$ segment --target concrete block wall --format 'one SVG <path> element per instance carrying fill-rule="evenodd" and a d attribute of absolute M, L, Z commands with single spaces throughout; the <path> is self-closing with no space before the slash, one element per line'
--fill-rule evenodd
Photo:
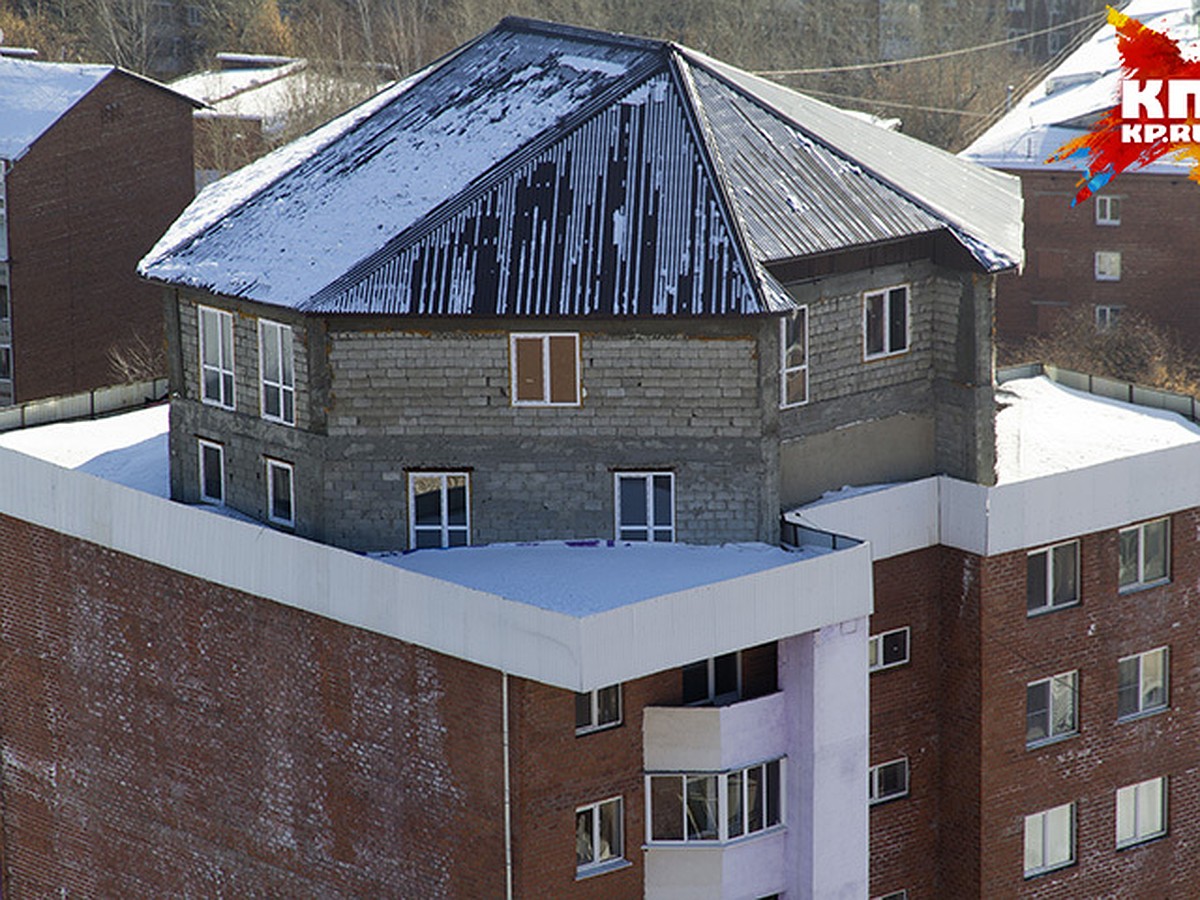
<path fill-rule="evenodd" d="M 193 197 L 192 106 L 188 101 L 123 72 L 111 73 L 47 130 L 9 170 L 6 177 L 16 402 L 74 393 L 118 383 L 108 352 L 139 338 L 155 350 L 163 343 L 162 309 L 158 302 L 159 289 L 138 279 L 135 266 Z"/>

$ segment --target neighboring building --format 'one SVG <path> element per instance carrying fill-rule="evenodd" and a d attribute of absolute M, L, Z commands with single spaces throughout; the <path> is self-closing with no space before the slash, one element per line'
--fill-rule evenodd
<path fill-rule="evenodd" d="M 156 350 L 162 343 L 162 314 L 154 292 L 135 276 L 136 262 L 192 198 L 192 101 L 157 84 L 114 67 L 41 63 L 0 57 L 0 405 L 79 392 L 116 383 L 110 351 L 142 345 Z"/>
<path fill-rule="evenodd" d="M 1 695 L 4 895 L 62 890 L 93 895 L 860 898 L 868 891 L 867 618 L 871 608 L 871 553 L 862 543 L 780 521 L 780 511 L 848 482 L 949 475 L 990 484 L 995 469 L 990 327 L 991 274 L 1020 263 L 1019 203 L 1013 182 L 673 44 L 508 19 L 496 29 L 325 127 L 209 187 L 142 263 L 143 274 L 165 285 L 171 378 L 170 493 L 175 503 L 0 452 L 0 564 L 19 575 L 2 583 L 5 652 L 15 676 Z"/>
<path fill-rule="evenodd" d="M 997 390 L 998 481 L 992 488 L 941 477 L 837 495 L 788 516 L 809 525 L 869 539 L 874 558 L 875 609 L 871 626 L 871 758 L 873 777 L 871 896 L 906 890 L 908 897 L 1187 897 L 1193 890 L 1197 868 L 1191 850 L 1200 834 L 1190 815 L 1200 759 L 1200 698 L 1194 685 L 1198 553 L 1200 427 L 1176 415 L 1073 392 L 1044 380 L 1016 380 Z M 1098 380 L 1094 389 L 1176 409 L 1181 399 L 1195 420 L 1194 401 Z M 1087 387 L 1089 379 L 1061 372 L 1062 381 Z"/>
<path fill-rule="evenodd" d="M 1200 338 L 1200 303 L 1195 302 L 1200 270 L 1188 224 L 1200 216 L 1200 190 L 1188 179 L 1189 163 L 1169 156 L 1143 168 L 1122 173 L 1087 202 L 1072 207 L 1082 170 L 1078 162 L 1045 162 L 1064 143 L 1085 133 L 1100 116 L 1118 102 L 1120 67 L 1115 30 L 1106 24 L 963 152 L 962 157 L 1021 176 L 1025 207 L 1027 266 L 1020 275 L 1008 274 L 998 279 L 996 317 L 998 337 L 1016 342 L 1049 329 L 1063 308 L 1088 307 L 1098 329 L 1117 325 L 1124 310 L 1135 311 L 1193 341 Z M 1134 0 L 1122 12 L 1179 40 L 1185 56 L 1196 51 L 1198 44 L 1192 5 L 1184 0 L 1165 3 Z"/>

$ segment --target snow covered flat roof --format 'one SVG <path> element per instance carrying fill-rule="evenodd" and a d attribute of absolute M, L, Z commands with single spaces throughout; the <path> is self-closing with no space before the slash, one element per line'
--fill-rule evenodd
<path fill-rule="evenodd" d="M 996 484 L 1005 484 L 1086 467 L 1177 446 L 1200 443 L 1200 427 L 1174 413 L 1126 403 L 1067 388 L 1042 377 L 1010 380 L 997 388 L 996 445 Z"/>
<path fill-rule="evenodd" d="M 1113 107 L 1119 100 L 1120 63 L 1115 28 L 1103 23 L 1095 34 L 1017 102 L 1014 107 L 959 155 L 994 168 L 1080 171 L 1079 161 L 1046 164 L 1045 159 L 1068 141 L 1083 134 L 1088 126 L 1077 121 Z M 1200 36 L 1194 23 L 1191 0 L 1132 0 L 1120 10 L 1153 30 L 1165 32 L 1178 41 L 1185 57 L 1194 58 L 1200 50 Z M 1188 170 L 1190 163 L 1167 156 L 1137 171 L 1153 173 L 1179 173 Z"/>

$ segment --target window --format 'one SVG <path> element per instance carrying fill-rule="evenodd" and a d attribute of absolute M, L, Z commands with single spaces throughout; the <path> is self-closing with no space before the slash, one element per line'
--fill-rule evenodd
<path fill-rule="evenodd" d="M 1024 874 L 1028 878 L 1074 863 L 1074 803 L 1069 803 L 1025 817 L 1024 838 Z"/>
<path fill-rule="evenodd" d="M 783 820 L 782 799 L 782 759 L 778 759 L 720 773 L 651 774 L 647 776 L 650 820 L 649 834 L 651 842 L 723 842 L 755 834 L 780 824 Z"/>
<path fill-rule="evenodd" d="M 1142 843 L 1165 834 L 1167 825 L 1166 807 L 1167 803 L 1166 778 L 1160 777 L 1118 789 L 1116 793 L 1116 845 L 1118 849 Z"/>
<path fill-rule="evenodd" d="M 1095 306 L 1095 321 L 1097 331 L 1108 331 L 1118 326 L 1123 306 L 1101 305 Z"/>
<path fill-rule="evenodd" d="M 877 635 L 871 636 L 869 640 L 869 668 L 872 672 L 901 665 L 909 661 L 909 645 L 910 631 L 909 627 L 905 627 Z"/>
<path fill-rule="evenodd" d="M 1165 581 L 1169 578 L 1169 519 L 1165 518 L 1120 530 L 1119 535 L 1119 585 L 1122 590 L 1139 588 Z"/>
<path fill-rule="evenodd" d="M 613 864 L 623 859 L 623 804 L 621 796 L 581 807 L 576 810 L 576 853 L 577 877 L 595 874 L 617 867 Z"/>
<path fill-rule="evenodd" d="M 908 792 L 909 763 L 906 757 L 871 767 L 869 771 L 869 801 L 872 805 L 906 796 Z"/>
<path fill-rule="evenodd" d="M 576 735 L 584 734 L 621 724 L 622 719 L 621 686 L 617 684 L 601 689 L 576 694 L 575 708 L 576 712 Z"/>
<path fill-rule="evenodd" d="M 414 473 L 409 474 L 410 549 L 464 546 L 469 545 L 469 474 L 464 472 L 446 473 Z"/>
<path fill-rule="evenodd" d="M 268 521 L 287 526 L 294 526 L 294 500 L 293 467 L 290 463 L 269 459 L 266 461 L 267 473 L 268 501 Z"/>
<path fill-rule="evenodd" d="M 1095 196 L 1095 222 L 1099 225 L 1119 225 L 1121 221 L 1121 201 L 1119 197 L 1105 196 Z"/>
<path fill-rule="evenodd" d="M 864 356 L 869 359 L 902 353 L 908 349 L 908 286 L 899 286 L 880 291 L 864 294 Z"/>
<path fill-rule="evenodd" d="M 198 443 L 199 457 L 200 497 L 203 502 L 219 505 L 224 505 L 224 466 L 222 445 L 199 438 Z"/>
<path fill-rule="evenodd" d="M 1030 553 L 1027 557 L 1027 614 L 1033 614 L 1079 603 L 1079 542 L 1075 540 Z"/>
<path fill-rule="evenodd" d="M 233 319 L 230 313 L 202 306 L 197 308 L 199 315 L 200 349 L 202 376 L 202 398 L 203 402 L 231 409 L 235 408 L 234 387 L 233 337 Z"/>
<path fill-rule="evenodd" d="M 203 23 L 203 12 L 201 8 L 190 4 L 186 6 L 186 17 L 187 25 L 191 27 L 200 27 Z"/>
<path fill-rule="evenodd" d="M 513 405 L 576 406 L 580 405 L 579 334 L 513 334 L 510 338 L 511 395 Z"/>
<path fill-rule="evenodd" d="M 804 306 L 782 319 L 780 325 L 781 355 L 781 407 L 788 407 L 808 403 L 808 328 L 807 317 L 808 307 Z"/>
<path fill-rule="evenodd" d="M 618 540 L 665 542 L 674 541 L 674 474 L 669 472 L 654 472 L 650 473 L 617 473 L 615 477 L 616 485 L 617 536 Z"/>
<path fill-rule="evenodd" d="M 1095 280 L 1100 281 L 1119 281 L 1121 277 L 1121 253 L 1117 251 L 1096 251 L 1094 256 L 1095 264 Z"/>
<path fill-rule="evenodd" d="M 12 380 L 13 365 L 11 345 L 0 345 L 0 380 Z"/>
<path fill-rule="evenodd" d="M 1168 704 L 1168 648 L 1163 647 L 1120 659 L 1118 663 L 1118 718 L 1129 718 L 1166 709 Z"/>
<path fill-rule="evenodd" d="M 685 665 L 682 670 L 682 696 L 684 705 L 714 704 L 719 705 L 734 702 L 740 698 L 741 682 L 741 667 L 740 654 L 735 652 Z"/>
<path fill-rule="evenodd" d="M 1027 746 L 1035 746 L 1059 738 L 1077 733 L 1077 703 L 1078 671 L 1061 674 L 1027 684 L 1027 727 L 1026 740 Z"/>
<path fill-rule="evenodd" d="M 10 318 L 9 299 L 9 289 L 6 283 L 0 282 L 0 320 L 6 320 Z"/>
<path fill-rule="evenodd" d="M 259 344 L 261 387 L 261 413 L 263 418 L 291 425 L 295 424 L 293 336 L 291 326 L 261 319 L 259 326 Z"/>

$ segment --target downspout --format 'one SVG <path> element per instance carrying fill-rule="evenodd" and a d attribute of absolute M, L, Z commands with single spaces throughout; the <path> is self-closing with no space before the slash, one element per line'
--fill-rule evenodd
<path fill-rule="evenodd" d="M 511 798 L 510 736 L 509 719 L 509 690 L 508 675 L 506 671 L 502 671 L 502 737 L 504 794 L 503 801 L 504 808 L 506 900 L 513 900 L 514 895 L 513 888 L 512 819 Z"/>

